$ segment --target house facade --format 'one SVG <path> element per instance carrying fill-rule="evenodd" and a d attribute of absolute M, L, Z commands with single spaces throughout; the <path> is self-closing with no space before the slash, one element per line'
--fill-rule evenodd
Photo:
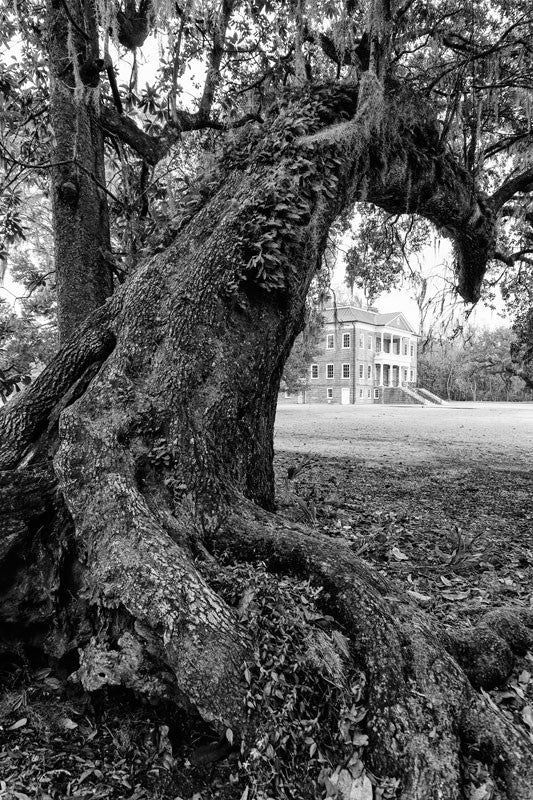
<path fill-rule="evenodd" d="M 318 354 L 309 368 L 308 384 L 305 393 L 305 403 L 334 403 L 349 404 L 394 402 L 396 398 L 392 390 L 417 386 L 417 348 L 418 336 L 401 312 L 383 314 L 371 309 L 363 309 L 350 306 L 343 306 L 324 310 L 324 336 Z"/>

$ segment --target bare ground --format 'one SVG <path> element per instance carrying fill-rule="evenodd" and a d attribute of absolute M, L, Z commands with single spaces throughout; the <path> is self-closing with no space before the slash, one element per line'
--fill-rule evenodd
<path fill-rule="evenodd" d="M 357 462 L 402 465 L 440 464 L 445 467 L 468 462 L 494 469 L 530 469 L 533 450 L 533 403 L 456 403 L 439 406 L 393 406 L 371 405 L 352 406 L 330 405 L 280 405 L 277 412 L 275 444 L 277 450 L 329 456 L 347 456 Z"/>

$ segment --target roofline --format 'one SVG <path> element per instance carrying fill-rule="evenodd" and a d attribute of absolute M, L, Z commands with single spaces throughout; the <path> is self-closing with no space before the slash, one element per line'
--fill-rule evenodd
<path fill-rule="evenodd" d="M 322 312 L 331 311 L 335 312 L 342 309 L 353 309 L 375 316 L 384 316 L 383 312 L 370 311 L 366 309 L 351 305 L 343 304 L 345 305 L 340 305 L 325 307 Z M 389 323 L 381 322 L 374 322 L 359 320 L 345 320 L 343 321 L 339 321 L 339 324 L 354 324 L 358 322 L 361 324 L 368 324 L 377 327 L 395 327 Z M 395 315 L 392 319 L 393 320 L 401 315 L 408 326 L 412 335 L 421 338 L 421 334 L 415 332 L 402 310 L 397 312 L 386 312 Z M 334 324 L 335 320 L 331 320 L 333 322 L 325 324 Z"/>

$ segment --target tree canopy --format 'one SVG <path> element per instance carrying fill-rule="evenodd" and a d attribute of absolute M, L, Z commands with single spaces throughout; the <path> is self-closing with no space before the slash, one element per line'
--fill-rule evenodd
<path fill-rule="evenodd" d="M 206 3 L 169 4 L 142 2 L 137 9 L 130 1 L 123 8 L 102 1 L 90 9 L 59 4 L 51 5 L 46 16 L 39 4 L 25 2 L 3 8 L 2 42 L 4 53 L 11 48 L 14 60 L 5 59 L 1 74 L 4 120 L 2 137 L 4 218 L 4 249 L 21 233 L 20 194 L 23 185 L 46 184 L 47 167 L 58 155 L 48 154 L 51 137 L 46 41 L 63 36 L 60 71 L 68 72 L 74 95 L 98 106 L 106 141 L 107 178 L 99 177 L 82 163 L 74 139 L 60 158 L 73 166 L 64 191 L 76 191 L 76 173 L 85 174 L 105 192 L 112 216 L 111 240 L 105 251 L 115 276 L 121 275 L 175 228 L 184 209 L 194 203 L 197 184 L 192 177 L 198 168 L 204 176 L 210 171 L 210 160 L 239 127 L 256 133 L 284 93 L 334 80 L 342 84 L 361 72 L 401 83 L 406 127 L 430 114 L 436 116 L 435 143 L 444 145 L 477 188 L 491 198 L 494 214 L 504 220 L 491 252 L 505 272 L 506 292 L 527 293 L 528 258 L 531 250 L 529 209 L 531 124 L 530 101 L 531 50 L 529 4 L 504 2 L 369 4 L 298 3 L 292 4 L 227 2 L 219 8 Z M 151 61 L 149 82 L 139 86 L 140 58 L 134 57 L 130 76 L 122 62 L 125 50 L 136 52 L 142 45 Z M 424 167 L 424 148 L 414 146 L 407 169 L 416 172 Z M 406 207 L 417 182 L 405 176 Z M 407 99 L 415 91 L 417 107 L 409 109 Z M 446 233 L 445 222 L 433 221 Z"/>

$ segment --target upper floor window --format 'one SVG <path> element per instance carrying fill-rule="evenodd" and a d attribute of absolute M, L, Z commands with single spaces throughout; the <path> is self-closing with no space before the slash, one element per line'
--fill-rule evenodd
<path fill-rule="evenodd" d="M 311 378 L 316 380 L 319 376 L 318 371 L 318 364 L 312 364 L 311 367 Z"/>
<path fill-rule="evenodd" d="M 371 334 L 370 336 L 369 334 L 367 344 L 368 349 L 372 349 L 373 338 Z"/>
<path fill-rule="evenodd" d="M 408 345 L 406 341 L 404 344 L 403 350 L 403 354 L 405 355 L 408 355 Z"/>
<path fill-rule="evenodd" d="M 372 366 L 370 365 L 368 365 L 367 370 L 367 378 L 370 379 L 371 379 L 372 375 Z"/>
<path fill-rule="evenodd" d="M 360 348 L 364 348 L 364 334 L 360 334 L 359 339 L 359 344 Z"/>
<path fill-rule="evenodd" d="M 410 348 L 410 356 L 413 357 L 414 355 L 414 345 L 411 345 Z"/>
<path fill-rule="evenodd" d="M 327 334 L 326 341 L 327 339 L 327 343 L 326 345 L 327 349 L 334 349 L 334 343 L 335 345 L 334 338 L 334 334 Z"/>
<path fill-rule="evenodd" d="M 342 366 L 342 378 L 350 378 L 350 364 L 348 363 L 343 363 Z"/>
<path fill-rule="evenodd" d="M 329 379 L 333 378 L 334 374 L 334 364 L 327 364 L 327 378 Z"/>
<path fill-rule="evenodd" d="M 359 366 L 359 377 L 362 378 L 363 378 L 364 374 L 364 366 L 365 365 L 361 364 Z"/>
<path fill-rule="evenodd" d="M 350 348 L 351 344 L 351 337 L 350 333 L 344 333 L 342 339 L 342 347 L 346 349 L 346 348 Z"/>
<path fill-rule="evenodd" d="M 376 353 L 380 353 L 382 348 L 381 340 L 380 338 L 376 338 Z"/>

